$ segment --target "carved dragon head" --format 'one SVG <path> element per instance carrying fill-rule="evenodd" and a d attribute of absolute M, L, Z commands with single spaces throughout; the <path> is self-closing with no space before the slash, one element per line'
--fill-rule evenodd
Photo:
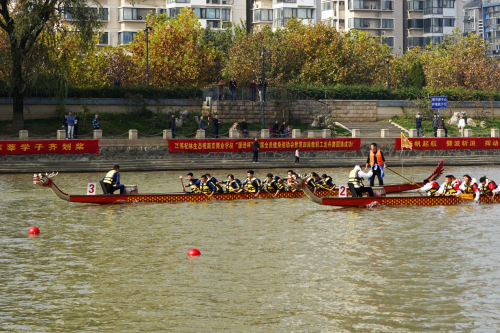
<path fill-rule="evenodd" d="M 54 172 L 50 174 L 46 173 L 45 175 L 39 174 L 38 175 L 36 174 L 33 175 L 33 184 L 41 185 L 42 186 L 47 187 L 51 185 L 52 183 L 51 177 L 52 178 L 53 178 L 59 174 Z"/>

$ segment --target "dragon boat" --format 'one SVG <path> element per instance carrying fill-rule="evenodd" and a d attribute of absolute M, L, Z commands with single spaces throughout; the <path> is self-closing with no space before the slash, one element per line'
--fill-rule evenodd
<path fill-rule="evenodd" d="M 33 175 L 33 183 L 45 187 L 49 187 L 57 197 L 65 201 L 81 203 L 102 204 L 117 204 L 146 202 L 155 203 L 180 202 L 194 202 L 207 201 L 211 200 L 216 201 L 246 200 L 255 198 L 255 194 L 251 193 L 225 193 L 215 194 L 210 198 L 204 194 L 182 193 L 183 192 L 171 193 L 161 193 L 113 194 L 77 195 L 69 194 L 65 192 L 57 186 L 53 179 L 58 173 Z M 401 184 L 392 184 L 383 186 L 384 193 L 394 193 L 406 191 L 419 188 L 422 184 L 410 183 L 403 183 Z M 279 192 L 276 198 L 300 198 L 306 195 L 301 189 L 294 192 L 291 191 Z M 330 191 L 322 190 L 316 192 L 315 196 L 322 197 L 338 195 L 338 190 Z M 274 193 L 260 192 L 259 199 L 270 199 L 274 198 Z M 346 192 L 350 195 L 349 191 Z"/>
<path fill-rule="evenodd" d="M 306 196 L 312 201 L 322 205 L 344 207 L 366 207 L 370 208 L 376 206 L 445 206 L 458 205 L 468 203 L 472 203 L 474 198 L 472 194 L 463 194 L 459 196 L 397 196 L 389 197 L 385 196 L 375 197 L 336 197 L 330 196 L 320 197 L 316 195 L 306 186 L 303 190 Z M 485 195 L 481 195 L 479 199 L 479 203 L 500 203 L 500 197 L 492 197 Z"/>

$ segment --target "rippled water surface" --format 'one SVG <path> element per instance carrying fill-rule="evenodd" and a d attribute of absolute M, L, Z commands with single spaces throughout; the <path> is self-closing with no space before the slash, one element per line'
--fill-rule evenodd
<path fill-rule="evenodd" d="M 31 184 L 31 175 L 0 175 L 0 331 L 31 332 L 156 332 L 165 331 L 188 332 L 497 332 L 500 327 L 500 205 L 467 205 L 451 207 L 413 207 L 361 209 L 340 209 L 315 204 L 306 199 L 292 199 L 164 204 L 138 204 L 101 206 L 69 203 L 59 199 L 48 189 Z M 178 172 L 131 173 L 122 172 L 122 183 L 139 185 L 139 192 L 180 191 Z M 74 195 L 85 193 L 87 182 L 96 182 L 103 174 L 67 174 L 57 176 L 56 183 Z M 446 172 L 460 175 L 467 172 L 478 178 L 484 173 L 500 182 L 500 171 L 496 168 L 449 168 Z M 405 174 L 421 181 L 433 168 L 405 168 Z M 348 169 L 327 170 L 338 184 L 347 179 Z M 41 230 L 40 238 L 28 239 L 27 229 L 36 224 Z M 201 257 L 189 258 L 185 254 L 192 247 L 200 248 Z M 401 181 L 396 176 L 388 175 L 386 182 Z M 218 178 L 224 178 L 226 171 L 212 173 Z M 262 179 L 267 171 L 256 174 Z"/>

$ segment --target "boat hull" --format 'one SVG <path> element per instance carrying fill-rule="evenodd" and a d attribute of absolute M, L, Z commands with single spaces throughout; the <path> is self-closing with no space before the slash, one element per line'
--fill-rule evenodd
<path fill-rule="evenodd" d="M 215 194 L 209 199 L 205 194 L 179 193 L 154 193 L 150 194 L 145 194 L 123 195 L 116 194 L 112 195 L 69 195 L 69 202 L 85 203 L 104 204 L 137 203 L 146 202 L 156 203 L 181 202 L 219 201 L 246 200 L 255 198 L 255 194 L 251 193 L 227 193 Z M 419 188 L 422 184 L 411 184 L 398 184 L 384 185 L 385 193 L 395 193 Z M 305 196 L 304 191 L 298 191 L 294 192 L 280 192 L 276 198 L 301 198 Z M 320 198 L 330 196 L 338 195 L 338 190 L 330 191 L 322 190 L 316 192 L 316 196 Z M 261 192 L 258 198 L 265 199 L 273 199 L 274 193 Z M 350 195 L 349 190 L 347 195 Z"/>
<path fill-rule="evenodd" d="M 429 197 L 407 196 L 405 197 L 385 197 L 375 198 L 371 197 L 355 198 L 335 198 L 327 197 L 321 199 L 323 205 L 345 207 L 372 207 L 377 205 L 386 206 L 448 206 L 474 202 L 473 200 L 460 197 L 451 196 Z M 500 198 L 495 196 L 494 202 L 489 196 L 481 196 L 479 202 L 484 203 L 500 202 Z"/>

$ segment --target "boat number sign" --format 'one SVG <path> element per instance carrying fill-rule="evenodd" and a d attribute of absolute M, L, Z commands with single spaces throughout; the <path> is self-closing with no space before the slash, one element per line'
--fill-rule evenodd
<path fill-rule="evenodd" d="M 96 183 L 88 183 L 87 188 L 87 195 L 95 195 L 96 193 Z"/>
<path fill-rule="evenodd" d="M 344 185 L 340 185 L 339 188 L 339 197 L 347 197 L 347 187 Z"/>

